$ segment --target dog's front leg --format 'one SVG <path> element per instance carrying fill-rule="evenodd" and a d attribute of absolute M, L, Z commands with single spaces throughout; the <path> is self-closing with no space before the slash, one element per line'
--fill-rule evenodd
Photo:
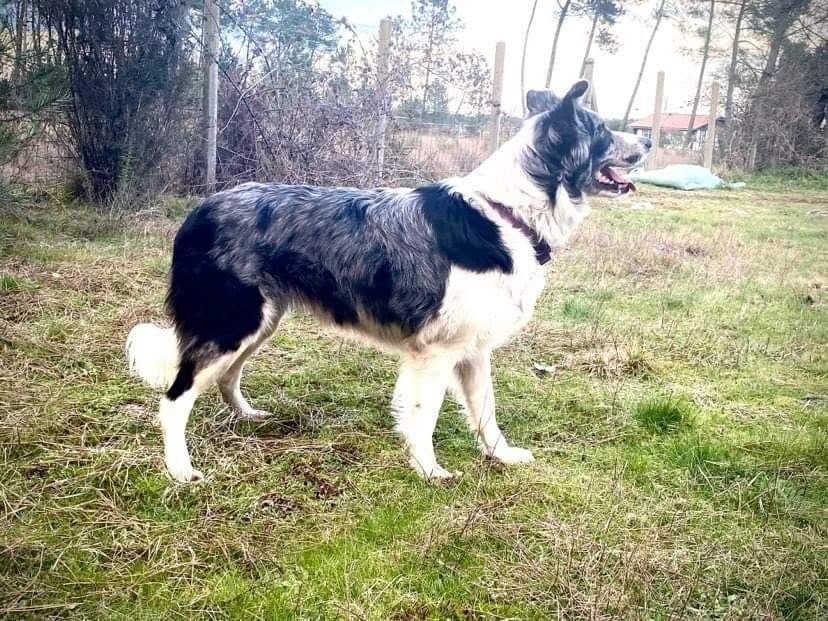
<path fill-rule="evenodd" d="M 454 370 L 458 386 L 458 396 L 466 412 L 468 424 L 474 434 L 483 453 L 505 464 L 525 463 L 534 461 L 532 453 L 526 449 L 509 446 L 497 423 L 495 413 L 495 402 L 491 374 L 491 351 L 483 351 L 459 363 Z"/>
<path fill-rule="evenodd" d="M 438 464 L 435 456 L 432 437 L 447 386 L 450 380 L 454 361 L 443 355 L 429 355 L 407 356 L 403 358 L 399 376 L 396 384 L 392 406 L 397 420 L 396 428 L 402 435 L 409 453 L 411 466 L 423 477 L 430 480 L 442 480 L 451 479 L 453 475 Z"/>

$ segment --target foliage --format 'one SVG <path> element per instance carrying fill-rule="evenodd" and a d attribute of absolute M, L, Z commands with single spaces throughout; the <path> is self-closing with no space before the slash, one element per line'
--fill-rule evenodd
<path fill-rule="evenodd" d="M 184 123 L 180 113 L 188 93 L 190 67 L 186 60 L 181 5 L 177 0 L 55 0 L 44 5 L 42 9 L 54 28 L 65 68 L 70 95 L 66 121 L 76 150 L 86 172 L 90 196 L 96 201 L 107 201 L 113 198 L 120 185 L 132 179 L 143 185 L 158 173 L 169 145 L 176 139 Z"/>
<path fill-rule="evenodd" d="M 766 49 L 743 45 L 738 54 L 739 70 L 733 77 L 737 80 L 733 110 L 733 124 L 726 132 L 725 154 L 731 165 L 750 169 L 791 165 L 817 166 L 828 157 L 828 146 L 821 123 L 825 113 L 828 88 L 828 40 L 820 35 L 822 23 L 828 18 L 828 9 L 822 5 L 804 0 L 785 0 L 777 3 L 749 2 L 747 16 L 752 30 L 768 43 Z"/>
<path fill-rule="evenodd" d="M 394 42 L 392 65 L 398 75 L 395 81 L 394 97 L 401 112 L 408 116 L 444 122 L 452 113 L 482 116 L 490 95 L 490 70 L 486 59 L 478 52 L 465 50 L 459 45 L 457 34 L 463 24 L 456 15 L 456 10 L 449 0 L 412 0 L 409 17 L 398 16 L 395 20 Z M 457 103 L 454 111 L 448 109 L 451 98 Z"/>
<path fill-rule="evenodd" d="M 230 5 L 225 13 L 222 30 L 225 34 L 220 61 L 219 158 L 219 178 L 222 184 L 231 185 L 246 180 L 266 178 L 291 183 L 364 184 L 372 180 L 373 137 L 370 133 L 378 121 L 376 93 L 367 60 L 357 61 L 352 42 L 343 38 L 342 26 L 326 11 L 303 0 L 258 0 Z"/>
<path fill-rule="evenodd" d="M 37 3 L 21 5 L 13 0 L 1 0 L 0 5 L 0 164 L 12 159 L 22 150 L 48 132 L 57 132 L 61 130 L 59 107 L 67 88 L 65 71 L 57 59 L 57 49 L 56 42 L 42 36 L 43 18 L 37 10 Z M 34 32 L 30 43 L 24 35 L 23 21 L 29 24 Z"/>

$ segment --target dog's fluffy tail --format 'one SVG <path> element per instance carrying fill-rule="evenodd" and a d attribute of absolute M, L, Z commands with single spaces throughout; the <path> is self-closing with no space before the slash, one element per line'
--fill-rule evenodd
<path fill-rule="evenodd" d="M 126 342 L 126 353 L 131 374 L 140 378 L 153 387 L 159 389 L 166 389 L 171 385 L 175 378 L 178 369 L 179 361 L 178 341 L 174 329 L 170 328 L 164 328 L 148 323 L 137 324 L 130 332 Z"/>

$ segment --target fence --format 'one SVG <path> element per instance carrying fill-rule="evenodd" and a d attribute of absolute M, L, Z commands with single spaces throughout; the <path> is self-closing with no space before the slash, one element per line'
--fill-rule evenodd
<path fill-rule="evenodd" d="M 488 156 L 494 139 L 499 145 L 513 135 L 520 126 L 520 120 L 500 115 L 497 121 L 497 134 L 493 139 L 491 119 L 481 119 L 477 121 L 458 120 L 441 123 L 423 122 L 416 119 L 394 118 L 388 128 L 388 151 L 398 156 L 397 162 L 406 162 L 401 171 L 399 165 L 395 173 L 402 185 L 468 174 Z"/>
<path fill-rule="evenodd" d="M 659 71 L 657 75 L 657 83 L 654 107 L 651 135 L 653 146 L 650 156 L 647 161 L 647 168 L 657 168 L 672 164 L 700 164 L 709 169 L 712 169 L 714 148 L 717 138 L 719 86 L 718 82 L 713 82 L 711 86 L 710 103 L 707 126 L 702 150 L 688 149 L 672 145 L 670 140 L 662 133 L 662 118 L 664 97 L 665 71 Z"/>

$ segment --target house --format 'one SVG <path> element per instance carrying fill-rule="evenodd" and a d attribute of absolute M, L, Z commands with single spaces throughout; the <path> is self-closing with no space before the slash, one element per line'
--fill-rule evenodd
<path fill-rule="evenodd" d="M 690 114 L 672 113 L 661 113 L 661 125 L 662 145 L 677 147 L 682 147 L 685 135 L 690 122 Z M 708 115 L 697 114 L 692 131 L 693 136 L 690 145 L 691 150 L 701 150 L 706 138 L 708 123 Z M 629 128 L 634 133 L 648 138 L 652 136 L 653 114 L 629 124 Z M 717 134 L 724 127 L 724 117 L 718 117 L 716 124 Z"/>

